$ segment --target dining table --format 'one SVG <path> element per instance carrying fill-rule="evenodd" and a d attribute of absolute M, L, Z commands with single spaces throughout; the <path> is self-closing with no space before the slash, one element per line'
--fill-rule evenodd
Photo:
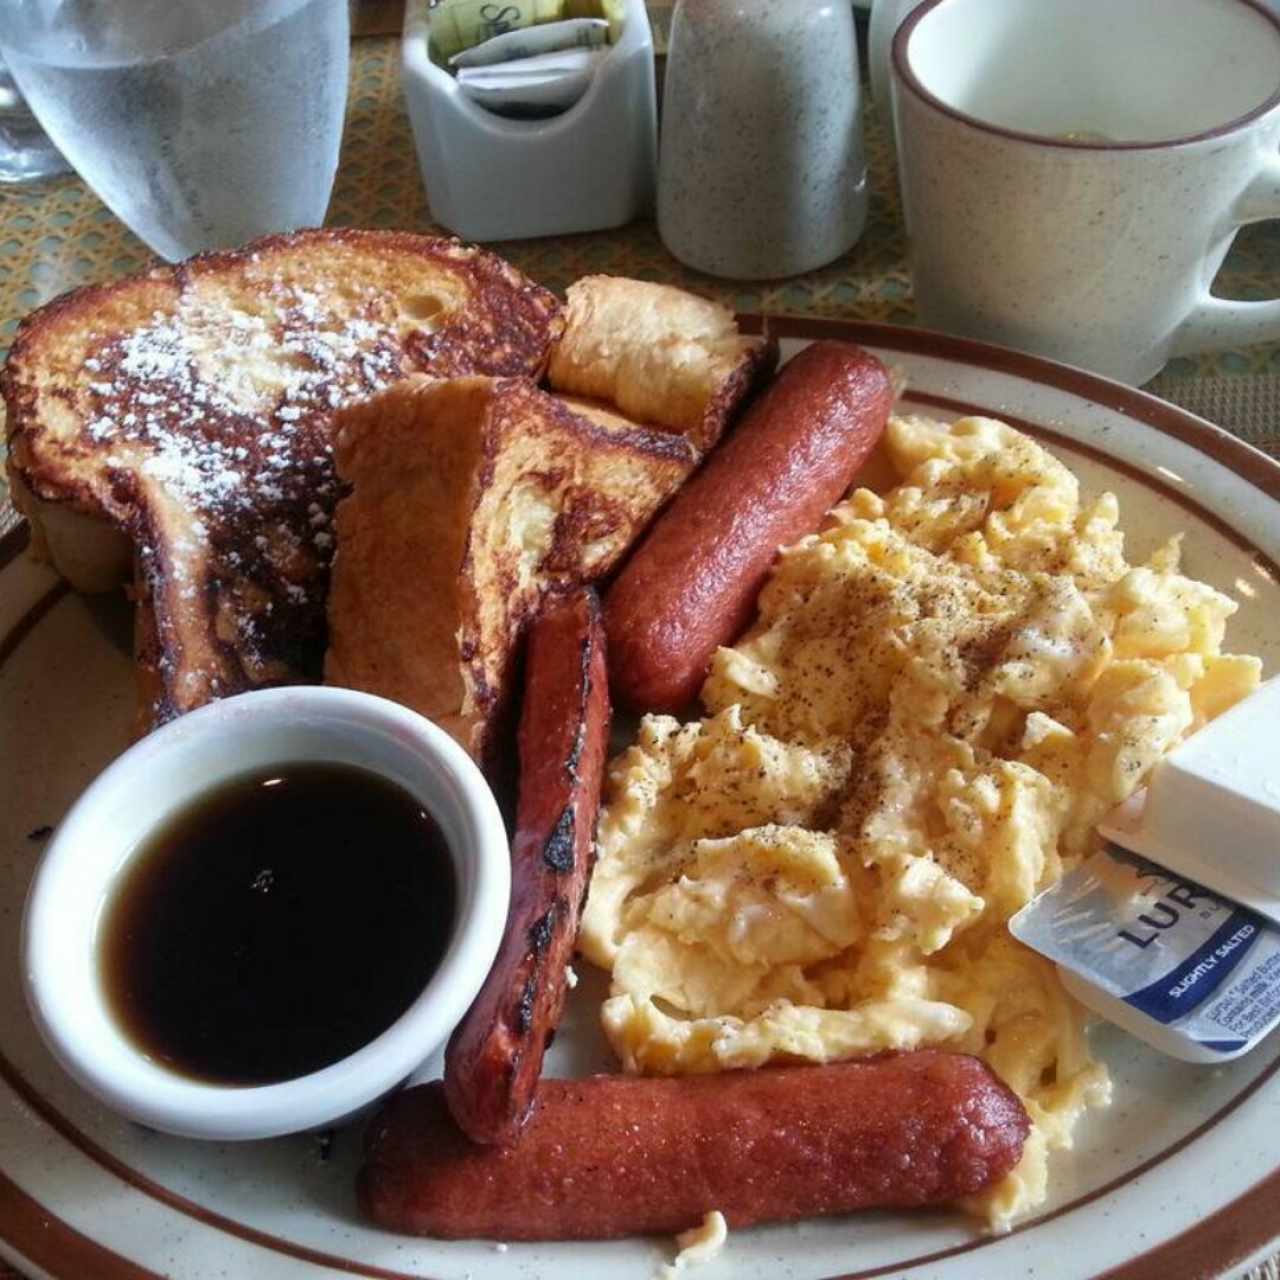
<path fill-rule="evenodd" d="M 916 324 L 908 250 L 897 183 L 894 149 L 884 122 L 884 104 L 870 101 L 863 85 L 864 124 L 871 199 L 865 231 L 851 250 L 825 267 L 791 278 L 746 282 L 713 278 L 685 267 L 665 249 L 652 218 L 588 233 L 494 243 L 490 246 L 531 278 L 559 292 L 582 275 L 605 273 L 676 285 L 719 300 L 740 313 L 883 322 L 907 326 Z M 74 173 L 26 185 L 0 187 L 0 364 L 25 314 L 68 290 L 137 273 L 152 261 L 149 251 Z M 328 224 L 446 233 L 430 216 L 402 91 L 399 38 L 389 31 L 399 10 L 379 0 L 382 20 L 365 24 L 375 32 L 354 39 L 348 107 L 341 158 L 327 218 Z M 1280 342 L 1173 359 L 1143 390 L 1210 421 L 1273 458 L 1280 459 Z M 1241 230 L 1217 278 L 1215 292 L 1238 299 L 1265 299 L 1280 292 L 1280 220 L 1252 225 Z M 0 472 L 0 538 L 20 537 L 22 523 Z M 656 0 L 650 6 L 659 73 L 672 10 Z M 1248 1272 L 1249 1280 L 1280 1280 L 1279 1254 Z M 0 1261 L 0 1280 L 18 1276 Z M 865 12 L 859 24 L 865 47 Z"/>

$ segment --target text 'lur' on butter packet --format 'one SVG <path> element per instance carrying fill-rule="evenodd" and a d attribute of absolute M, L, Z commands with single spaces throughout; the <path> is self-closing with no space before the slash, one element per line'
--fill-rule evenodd
<path fill-rule="evenodd" d="M 1067 990 L 1089 1008 L 1163 1052 L 1191 1063 L 1222 1063 L 1250 1051 L 1280 1023 L 1280 929 L 1264 917 L 1118 846 L 1108 845 L 1010 918 L 1009 929 L 1021 942 L 1055 962 Z"/>

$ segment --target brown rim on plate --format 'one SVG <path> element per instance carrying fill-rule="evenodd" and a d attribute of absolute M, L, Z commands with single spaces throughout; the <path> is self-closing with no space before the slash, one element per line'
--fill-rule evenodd
<path fill-rule="evenodd" d="M 743 330 L 757 331 L 766 326 L 777 337 L 842 338 L 885 350 L 943 358 L 1064 390 L 1188 443 L 1280 503 L 1280 465 L 1218 428 L 1164 401 L 1082 371 L 976 341 L 882 324 L 743 316 Z M 1280 1222 L 1280 1169 L 1276 1169 L 1228 1204 L 1176 1236 L 1119 1264 L 1094 1280 L 1164 1280 L 1169 1275 L 1211 1277 L 1244 1262 L 1275 1241 L 1274 1223 Z M 420 1280 L 413 1276 L 311 1249 L 228 1218 L 158 1184 L 99 1146 L 42 1096 L 1 1054 L 0 1076 L 45 1121 L 95 1163 L 134 1188 L 180 1212 L 249 1242 L 301 1260 L 383 1280 Z M 106 1280 L 153 1280 L 153 1274 L 93 1242 L 55 1217 L 0 1173 L 0 1235 L 37 1265 L 48 1267 L 93 1256 L 94 1268 L 71 1273 L 100 1275 Z M 1022 1233 L 1108 1195 L 1172 1157 L 1233 1112 L 1280 1071 L 1279 1058 L 1214 1114 L 1166 1149 L 1106 1185 L 1014 1228 L 1013 1235 Z M 1186 494 L 1095 448 L 1048 428 L 1010 417 L 1010 422 L 1105 462 L 1175 500 L 1254 555 L 1275 576 L 1275 562 Z M 870 1280 L 978 1250 L 1003 1238 L 983 1237 L 936 1252 L 845 1275 L 835 1280 Z M 0 642 L 0 661 L 10 656 L 69 590 L 60 583 L 41 595 Z M 905 398 L 958 413 L 990 413 L 990 408 L 908 390 Z M 0 568 L 17 555 L 7 536 L 0 545 Z M 39 1221 L 40 1236 L 31 1235 L 31 1222 Z"/>
<path fill-rule="evenodd" d="M 430 1280 L 422 1274 L 396 1271 L 295 1243 L 214 1211 L 154 1181 L 96 1143 L 64 1116 L 0 1053 L 0 1076 L 26 1104 L 82 1154 L 132 1188 L 186 1216 L 268 1250 L 305 1262 L 376 1280 Z M 1226 1206 L 1169 1241 L 1123 1263 L 1092 1280 L 1167 1280 L 1167 1275 L 1212 1277 L 1270 1244 L 1270 1236 L 1236 1254 L 1221 1251 L 1218 1239 L 1229 1249 L 1241 1243 L 1240 1222 L 1253 1216 L 1258 1221 L 1274 1221 L 1280 1208 L 1280 1173 L 1279 1169 Z M 1164 1150 L 1109 1182 L 1049 1212 L 1023 1222 L 1002 1236 L 978 1235 L 963 1244 L 833 1277 L 826 1280 L 876 1280 L 899 1273 L 905 1268 L 931 1264 L 976 1251 L 1035 1228 L 1103 1198 L 1170 1159 L 1233 1112 L 1280 1071 L 1279 1058 L 1220 1109 Z M 32 1200 L 42 1219 L 45 1237 L 65 1231 L 76 1249 L 82 1234 Z M 0 1227 L 13 1245 L 20 1248 L 24 1219 L 19 1215 L 17 1232 L 10 1236 L 5 1196 L 0 1186 Z M 1193 1257 L 1201 1262 L 1199 1269 L 1170 1271 L 1165 1251 L 1171 1251 L 1180 1264 Z M 136 1265 L 96 1245 L 106 1256 L 132 1268 Z M 114 1280 L 114 1272 L 93 1272 L 95 1279 Z M 141 1270 L 125 1275 L 151 1278 L 152 1273 Z M 1221 1233 L 1206 1242 L 1206 1232 L 1211 1228 Z"/>
<path fill-rule="evenodd" d="M 1138 467 L 1052 428 L 1042 426 L 1002 411 L 1000 420 L 1033 438 L 1098 462 L 1153 491 L 1192 514 L 1252 559 L 1270 581 L 1280 581 L 1280 563 L 1265 554 L 1224 520 L 1201 506 L 1183 490 L 1164 480 L 1148 474 Z M 908 385 L 900 399 L 959 417 L 973 414 L 975 406 L 949 397 L 912 391 Z"/>
<path fill-rule="evenodd" d="M 65 580 L 59 580 L 47 589 L 26 611 L 22 616 L 0 640 L 0 668 L 37 625 L 71 590 L 70 586 Z"/>
<path fill-rule="evenodd" d="M 793 316 L 763 316 L 749 312 L 739 317 L 742 330 L 749 333 L 767 332 L 775 338 L 828 338 L 849 340 L 871 347 L 946 360 L 1013 376 L 1064 391 L 1114 411 L 1184 442 L 1241 477 L 1280 504 L 1280 463 L 1227 431 L 1151 394 L 1074 367 L 998 345 L 921 328 L 910 328 L 879 322 L 834 320 Z M 1126 464 L 1105 454 L 1107 461 L 1124 470 Z M 1160 483 L 1143 474 L 1144 483 Z"/>
<path fill-rule="evenodd" d="M 18 517 L 15 523 L 6 530 L 0 538 L 0 569 L 4 568 L 28 546 L 30 541 L 30 527 L 25 519 Z M 0 511 L 2 517 L 4 511 Z"/>
<path fill-rule="evenodd" d="M 1229 1268 L 1245 1263 L 1267 1244 L 1247 1248 L 1248 1242 L 1242 1238 L 1242 1225 L 1250 1222 L 1277 1221 L 1280 1217 L 1280 1171 L 1276 1171 L 1224 1208 L 1194 1224 L 1170 1240 L 1098 1276 L 1094 1280 L 1188 1280 L 1194 1277 L 1215 1278 Z"/>
<path fill-rule="evenodd" d="M 188 1217 L 270 1251 L 312 1264 L 375 1280 L 425 1280 L 420 1276 L 391 1270 L 297 1244 L 221 1214 L 164 1186 L 127 1164 L 86 1135 L 51 1104 L 0 1051 L 0 1078 L 43 1120 L 77 1150 L 127 1186 Z M 75 1248 L 82 1234 L 31 1199 L 41 1216 L 45 1237 L 64 1232 Z M 19 1234 L 9 1235 L 8 1201 L 0 1184 L 0 1233 L 22 1251 L 23 1206 L 17 1205 Z M 90 1276 L 95 1280 L 113 1280 L 117 1274 L 152 1280 L 153 1272 L 139 1268 L 122 1272 L 98 1270 L 67 1273 L 67 1280 L 77 1280 Z M 104 1258 L 131 1269 L 137 1265 L 97 1244 Z M 40 1254 L 30 1254 L 30 1260 L 45 1267 L 46 1263 Z M 68 1258 L 58 1253 L 51 1255 L 55 1264 L 65 1262 Z M 2 1171 L 0 1180 L 8 1181 Z"/>
<path fill-rule="evenodd" d="M 891 44 L 892 70 L 907 90 L 936 112 L 983 132 L 1007 139 L 1034 145 L 1086 152 L 1151 151 L 1185 146 L 1228 135 L 1266 114 L 1280 104 L 1280 87 L 1260 104 L 1241 116 L 1198 133 L 1166 139 L 1127 141 L 1091 141 L 1024 132 L 993 123 L 959 110 L 939 98 L 920 81 L 911 66 L 906 54 L 907 44 L 921 20 L 948 0 L 924 0 L 899 26 Z M 1280 37 L 1280 18 L 1259 0 L 1235 0 L 1245 5 L 1271 24 Z"/>
<path fill-rule="evenodd" d="M 94 1280 L 164 1280 L 157 1273 L 144 1269 L 112 1252 L 51 1215 L 35 1200 L 0 1171 L 0 1222 L 4 1225 L 6 1242 L 19 1252 L 24 1260 L 54 1274 L 71 1263 L 75 1270 L 61 1272 L 68 1277 L 90 1277 Z"/>

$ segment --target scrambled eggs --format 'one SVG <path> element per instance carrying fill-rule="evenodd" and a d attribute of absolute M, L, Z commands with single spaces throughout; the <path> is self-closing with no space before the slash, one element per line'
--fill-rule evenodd
<path fill-rule="evenodd" d="M 1251 691 L 1261 675 L 1258 659 L 1220 653 L 1231 599 L 1180 574 L 1176 537 L 1138 567 L 1126 563 L 1114 495 L 1081 505 L 1075 476 L 1034 441 L 994 419 L 970 418 L 948 425 L 911 417 L 891 421 L 886 445 L 902 482 L 883 496 L 859 489 L 831 513 L 823 530 L 784 551 L 760 599 L 758 623 L 737 646 L 719 650 L 701 695 L 709 717 L 686 725 L 661 715 L 644 719 L 636 743 L 613 762 L 580 948 L 613 976 L 603 1027 L 628 1071 L 689 1073 L 938 1045 L 982 1055 L 1025 1102 L 1034 1128 L 1019 1166 L 974 1208 L 1000 1226 L 1045 1198 L 1048 1150 L 1069 1146 L 1076 1118 L 1109 1097 L 1106 1068 L 1089 1057 L 1082 1012 L 1063 991 L 1052 966 L 1008 936 L 1006 919 L 1088 850 L 1095 821 L 1140 785 L 1152 764 L 1183 737 Z"/>

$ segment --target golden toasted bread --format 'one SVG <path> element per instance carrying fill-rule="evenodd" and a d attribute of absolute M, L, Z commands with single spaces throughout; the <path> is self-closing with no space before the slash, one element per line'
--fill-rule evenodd
<path fill-rule="evenodd" d="M 436 720 L 478 759 L 488 764 L 496 726 L 510 697 L 513 658 L 520 635 L 546 589 L 596 579 L 608 572 L 696 464 L 696 451 L 679 436 L 648 430 L 611 413 L 607 423 L 585 416 L 527 380 L 472 377 L 449 380 L 409 379 L 337 416 L 337 472 L 352 490 L 339 504 L 334 522 L 338 544 L 330 592 L 326 681 L 388 696 Z"/>
<path fill-rule="evenodd" d="M 324 230 L 275 237 L 60 298 L 28 317 L 17 334 L 0 385 L 9 414 L 10 470 L 16 495 L 57 565 L 77 586 L 98 590 L 119 580 L 133 544 L 141 603 L 139 656 L 153 720 L 162 720 L 219 696 L 265 684 L 320 678 L 325 642 L 325 599 L 333 539 L 330 521 L 339 490 L 330 455 L 334 411 L 415 372 L 538 376 L 562 323 L 558 301 L 492 254 L 451 241 L 395 232 Z"/>
<path fill-rule="evenodd" d="M 777 344 L 763 338 L 740 335 L 733 314 L 721 305 L 673 287 L 598 274 L 582 278 L 568 289 L 564 333 L 553 345 L 547 379 L 555 390 L 607 402 L 635 421 L 685 435 L 701 452 L 713 447 L 744 396 L 777 364 Z"/>

